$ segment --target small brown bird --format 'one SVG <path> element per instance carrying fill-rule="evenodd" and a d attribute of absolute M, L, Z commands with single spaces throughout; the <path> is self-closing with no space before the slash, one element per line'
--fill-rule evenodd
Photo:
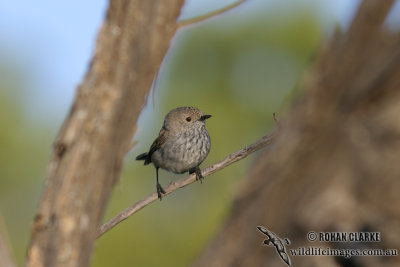
<path fill-rule="evenodd" d="M 152 144 L 148 152 L 137 156 L 135 160 L 144 160 L 144 166 L 152 162 L 156 169 L 156 174 L 157 182 L 156 186 L 158 197 L 161 201 L 162 195 L 166 193 L 159 183 L 158 169 L 161 168 L 179 174 L 189 171 L 189 174 L 196 173 L 196 180 L 203 179 L 199 166 L 209 154 L 211 144 L 209 135 L 205 127 L 205 120 L 211 117 L 211 115 L 205 115 L 198 109 L 194 107 L 181 107 L 171 110 L 165 117 L 164 122 L 158 136 Z"/>

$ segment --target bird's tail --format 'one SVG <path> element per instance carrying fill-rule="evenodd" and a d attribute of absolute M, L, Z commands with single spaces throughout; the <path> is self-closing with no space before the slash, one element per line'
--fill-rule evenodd
<path fill-rule="evenodd" d="M 142 160 L 146 161 L 144 163 L 144 165 L 149 165 L 147 164 L 151 163 L 151 158 L 150 158 L 148 153 L 143 153 L 139 155 L 136 158 L 136 160 Z"/>

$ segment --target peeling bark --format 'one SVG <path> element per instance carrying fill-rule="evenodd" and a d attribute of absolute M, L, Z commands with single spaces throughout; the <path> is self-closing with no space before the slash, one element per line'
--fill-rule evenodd
<path fill-rule="evenodd" d="M 144 1 L 136 0 L 111 0 L 105 21 L 99 34 L 95 53 L 88 72 L 82 83 L 78 88 L 74 102 L 54 144 L 54 150 L 48 165 L 48 173 L 44 191 L 33 226 L 31 240 L 27 255 L 26 266 L 32 267 L 47 266 L 88 266 L 99 224 L 113 186 L 117 181 L 120 174 L 123 160 L 135 130 L 136 121 L 143 106 L 154 76 L 169 46 L 170 41 L 177 27 L 176 21 L 184 0 L 163 1 L 159 0 Z"/>

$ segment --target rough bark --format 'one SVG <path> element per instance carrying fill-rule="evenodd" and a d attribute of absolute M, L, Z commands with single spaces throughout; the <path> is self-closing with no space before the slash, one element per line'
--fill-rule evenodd
<path fill-rule="evenodd" d="M 106 19 L 99 34 L 95 53 L 88 72 L 82 83 L 78 88 L 74 102 L 54 144 L 54 150 L 48 165 L 48 173 L 43 195 L 33 224 L 31 241 L 27 254 L 26 266 L 88 266 L 99 223 L 112 189 L 119 177 L 123 160 L 134 132 L 137 118 L 143 106 L 154 76 L 169 46 L 170 41 L 176 29 L 176 22 L 183 0 L 164 1 L 160 0 L 143 1 L 139 0 L 111 0 L 108 9 Z"/>
<path fill-rule="evenodd" d="M 256 228 L 257 224 L 264 226 L 283 238 L 288 237 L 292 243 L 287 249 L 308 246 L 339 248 L 400 248 L 400 193 L 400 123 L 400 33 L 388 32 L 382 25 L 393 1 L 368 0 L 363 2 L 349 30 L 344 34 L 336 33 L 331 41 L 321 53 L 312 73 L 304 84 L 304 94 L 281 120 L 281 130 L 275 146 L 259 155 L 248 178 L 236 196 L 231 214 L 216 237 L 195 262 L 195 266 L 284 266 L 275 249 L 260 245 L 265 238 Z M 342 257 L 291 257 L 293 266 L 399 266 L 400 257 L 371 257 L 356 257 L 346 260 Z M 306 240 L 306 233 L 310 231 L 381 231 L 381 243 L 311 243 Z"/>

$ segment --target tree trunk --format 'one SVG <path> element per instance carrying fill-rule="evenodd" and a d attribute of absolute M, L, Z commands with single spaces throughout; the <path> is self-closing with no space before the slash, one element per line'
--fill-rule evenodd
<path fill-rule="evenodd" d="M 120 174 L 123 160 L 135 130 L 137 118 L 143 106 L 154 76 L 169 46 L 170 41 L 176 29 L 176 22 L 183 0 L 164 1 L 160 0 L 143 1 L 139 0 L 111 0 L 109 6 L 106 19 L 98 37 L 96 50 L 88 72 L 83 82 L 78 88 L 74 102 L 55 142 L 54 149 L 48 167 L 48 176 L 43 194 L 33 226 L 31 242 L 27 254 L 26 266 L 32 267 L 45 266 L 88 266 L 99 223 L 112 189 Z"/>
<path fill-rule="evenodd" d="M 281 238 L 287 237 L 291 242 L 287 250 L 301 247 L 360 248 L 398 249 L 400 245 L 400 193 L 400 123 L 400 33 L 389 32 L 382 26 L 393 1 L 368 0 L 363 2 L 349 30 L 344 34 L 337 33 L 321 54 L 312 74 L 303 84 L 304 94 L 296 102 L 286 116 L 281 119 L 280 133 L 275 146 L 259 154 L 245 183 L 237 194 L 230 216 L 217 236 L 195 262 L 195 266 L 285 266 L 273 247 L 262 246 L 262 241 L 266 239 L 255 227 L 261 225 L 276 233 Z M 346 260 L 342 257 L 291 257 L 293 266 L 399 266 L 400 257 L 354 257 Z M 372 231 L 381 233 L 381 243 L 310 243 L 306 238 L 308 231 L 338 231 L 351 232 Z"/>

